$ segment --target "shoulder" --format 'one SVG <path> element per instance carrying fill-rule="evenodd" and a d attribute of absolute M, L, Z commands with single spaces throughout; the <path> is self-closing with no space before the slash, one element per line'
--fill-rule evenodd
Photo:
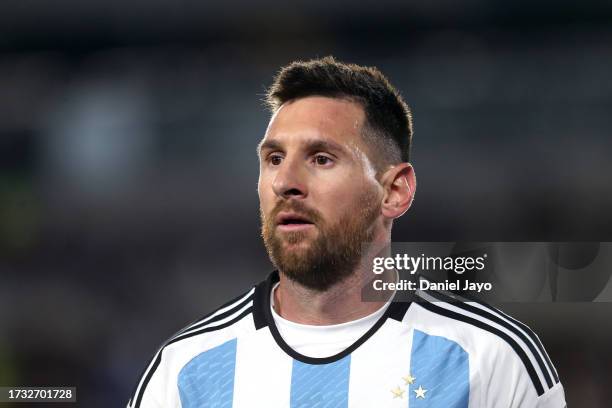
<path fill-rule="evenodd" d="M 416 299 L 407 316 L 415 324 L 415 328 L 422 328 L 425 332 L 445 337 L 460 344 L 470 356 L 470 362 L 475 365 L 484 384 L 494 385 L 506 375 L 506 383 L 511 378 L 510 373 L 515 373 L 515 383 L 521 382 L 525 392 L 538 398 L 549 392 L 561 387 L 558 374 L 539 338 L 528 326 L 506 314 L 500 310 L 476 299 L 464 297 L 450 292 L 429 290 L 416 292 Z"/>
<path fill-rule="evenodd" d="M 248 290 L 217 308 L 213 311 L 191 323 L 166 340 L 154 355 L 142 374 L 135 390 L 128 404 L 129 408 L 169 405 L 167 398 L 169 393 L 165 388 L 172 384 L 177 384 L 174 378 L 193 359 L 203 354 L 216 349 L 230 346 L 232 341 L 238 337 L 254 330 L 253 315 L 253 306 L 255 287 Z"/>

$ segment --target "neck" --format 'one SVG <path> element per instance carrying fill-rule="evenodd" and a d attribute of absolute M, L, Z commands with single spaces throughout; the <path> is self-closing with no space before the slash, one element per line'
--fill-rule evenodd
<path fill-rule="evenodd" d="M 290 279 L 281 272 L 279 285 L 274 294 L 275 309 L 278 314 L 287 320 L 302 324 L 315 325 L 330 325 L 343 323 L 355 320 L 373 313 L 384 305 L 393 294 L 388 292 L 383 296 L 375 296 L 376 301 L 364 301 L 362 290 L 372 281 L 372 261 L 368 258 L 369 262 L 363 262 L 347 278 L 324 291 L 312 290 Z M 386 282 L 393 282 L 397 278 L 395 270 L 375 277 Z"/>

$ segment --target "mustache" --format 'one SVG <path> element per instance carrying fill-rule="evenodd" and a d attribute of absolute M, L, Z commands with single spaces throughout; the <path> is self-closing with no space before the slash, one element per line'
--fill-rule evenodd
<path fill-rule="evenodd" d="M 290 200 L 292 201 L 279 201 L 274 207 L 270 214 L 269 220 L 271 221 L 275 220 L 279 212 L 284 211 L 289 211 L 294 212 L 307 218 L 311 222 L 315 224 L 322 222 L 322 217 L 318 211 L 309 207 L 302 202 L 296 201 Z"/>

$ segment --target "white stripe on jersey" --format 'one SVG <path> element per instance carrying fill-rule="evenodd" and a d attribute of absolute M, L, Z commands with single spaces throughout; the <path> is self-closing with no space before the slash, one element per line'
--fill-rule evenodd
<path fill-rule="evenodd" d="M 279 349 L 274 340 L 269 330 L 259 330 L 249 335 L 247 340 L 237 342 L 233 403 L 233 407 L 289 407 L 292 376 L 293 359 Z"/>
<path fill-rule="evenodd" d="M 410 394 L 404 379 L 410 372 L 412 348 L 412 327 L 390 319 L 384 325 L 379 328 L 378 332 L 351 354 L 351 362 L 349 384 L 349 407 L 361 406 L 368 407 L 402 408 L 406 407 L 408 396 L 404 394 L 404 398 L 394 398 L 392 390 L 399 386 L 406 394 Z M 380 353 L 376 350 L 393 350 L 390 352 Z"/>

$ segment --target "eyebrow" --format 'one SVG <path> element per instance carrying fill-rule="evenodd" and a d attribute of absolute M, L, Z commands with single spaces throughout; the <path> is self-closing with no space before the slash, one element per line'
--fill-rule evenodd
<path fill-rule="evenodd" d="M 258 145 L 257 149 L 257 153 L 260 157 L 263 150 L 282 150 L 282 147 L 281 143 L 275 140 L 262 140 Z"/>
<path fill-rule="evenodd" d="M 301 144 L 305 145 L 308 150 L 313 151 L 334 151 L 345 152 L 346 150 L 343 146 L 333 141 L 317 139 L 308 139 Z M 276 140 L 272 139 L 270 140 L 262 141 L 258 146 L 258 154 L 261 155 L 262 151 L 267 150 L 283 150 L 282 143 Z"/>

